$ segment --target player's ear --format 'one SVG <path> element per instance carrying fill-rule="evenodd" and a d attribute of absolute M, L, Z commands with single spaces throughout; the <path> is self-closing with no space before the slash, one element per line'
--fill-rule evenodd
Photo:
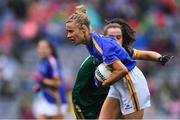
<path fill-rule="evenodd" d="M 82 25 L 81 28 L 81 29 L 84 34 L 86 30 L 87 32 L 87 28 L 88 29 L 86 25 Z"/>

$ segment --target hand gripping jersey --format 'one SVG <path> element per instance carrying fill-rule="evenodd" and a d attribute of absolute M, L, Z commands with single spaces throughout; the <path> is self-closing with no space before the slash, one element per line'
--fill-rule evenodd
<path fill-rule="evenodd" d="M 57 59 L 53 57 L 48 57 L 50 58 L 47 58 L 41 61 L 38 71 L 44 78 L 52 79 L 53 77 L 58 76 L 60 79 L 62 83 L 62 86 L 58 89 L 60 96 L 62 105 L 63 103 L 67 103 L 66 92 L 65 85 L 64 87 L 61 75 L 61 67 Z M 53 97 L 46 87 L 43 87 L 42 90 L 43 95 L 48 102 L 51 103 L 55 104 L 56 102 L 55 98 Z"/>

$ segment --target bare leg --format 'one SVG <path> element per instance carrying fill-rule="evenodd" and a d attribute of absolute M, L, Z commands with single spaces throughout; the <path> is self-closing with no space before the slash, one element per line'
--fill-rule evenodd
<path fill-rule="evenodd" d="M 107 97 L 102 107 L 100 114 L 99 119 L 118 119 L 119 117 L 120 115 L 121 117 L 120 105 L 119 100 L 115 98 L 111 97 Z"/>
<path fill-rule="evenodd" d="M 45 115 L 41 115 L 36 119 L 39 120 L 47 120 L 49 118 Z"/>
<path fill-rule="evenodd" d="M 64 116 L 62 115 L 58 115 L 56 116 L 52 116 L 48 118 L 51 119 L 55 119 L 53 120 L 58 119 L 64 119 Z"/>
<path fill-rule="evenodd" d="M 130 114 L 121 116 L 120 119 L 143 119 L 144 111 L 145 110 L 141 110 Z"/>
<path fill-rule="evenodd" d="M 141 110 L 127 115 L 122 115 L 120 108 L 120 103 L 118 99 L 111 97 L 107 97 L 102 107 L 100 114 L 99 119 L 143 119 L 144 111 L 145 110 Z"/>
<path fill-rule="evenodd" d="M 64 119 L 64 116 L 62 115 L 52 116 L 42 115 L 37 118 L 39 120 L 43 120 L 56 119 Z"/>

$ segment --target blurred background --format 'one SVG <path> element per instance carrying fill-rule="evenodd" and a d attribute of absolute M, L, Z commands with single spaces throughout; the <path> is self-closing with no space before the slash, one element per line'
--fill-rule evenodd
<path fill-rule="evenodd" d="M 153 50 L 163 54 L 173 55 L 175 58 L 164 67 L 163 67 L 157 63 L 151 62 L 138 61 L 138 66 L 146 76 L 151 94 L 152 106 L 145 111 L 145 118 L 180 118 L 180 68 L 180 42 L 179 44 L 180 36 L 180 0 L 0 0 L 0 79 L 0 118 L 34 118 L 31 106 L 33 101 L 36 96 L 32 91 L 32 87 L 34 83 L 32 76 L 32 71 L 36 70 L 39 59 L 36 50 L 37 42 L 43 37 L 49 38 L 57 48 L 59 53 L 62 66 L 63 77 L 65 81 L 67 88 L 69 100 L 71 104 L 71 93 L 79 67 L 88 54 L 88 53 L 84 46 L 72 46 L 65 36 L 65 20 L 74 10 L 76 5 L 85 4 L 87 8 L 92 27 L 95 32 L 102 33 L 105 19 L 109 19 L 117 17 L 125 19 L 136 31 L 137 42 L 133 45 L 136 49 Z M 73 118 L 73 112 L 69 108 L 69 118 Z"/>

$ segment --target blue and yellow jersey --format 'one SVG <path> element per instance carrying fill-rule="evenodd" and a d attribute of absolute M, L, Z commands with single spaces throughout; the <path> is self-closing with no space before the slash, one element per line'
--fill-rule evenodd
<path fill-rule="evenodd" d="M 66 93 L 66 89 L 64 85 L 63 84 L 63 83 L 61 75 L 61 68 L 60 64 L 57 59 L 53 57 L 48 57 L 50 58 L 47 58 L 41 61 L 38 71 L 44 78 L 53 79 L 55 77 L 59 77 L 61 81 L 62 85 L 59 89 L 58 89 L 61 100 L 61 103 L 67 103 Z M 55 104 L 56 102 L 56 101 L 54 97 L 48 90 L 46 87 L 42 87 L 42 91 L 43 95 L 48 102 L 51 103 Z"/>
<path fill-rule="evenodd" d="M 131 47 L 125 47 L 125 49 L 128 53 L 131 58 L 136 59 L 134 60 L 140 59 L 140 57 L 141 51 Z"/>
<path fill-rule="evenodd" d="M 130 71 L 136 66 L 136 61 L 131 58 L 128 54 L 125 49 L 120 46 L 119 45 L 116 41 L 115 38 L 111 37 L 101 36 L 97 34 L 93 33 L 92 34 L 90 38 L 90 42 L 88 46 L 87 44 L 87 48 L 92 57 L 97 58 L 101 63 L 104 62 L 108 65 L 112 64 L 114 61 L 119 60 L 125 65 L 129 72 Z"/>

